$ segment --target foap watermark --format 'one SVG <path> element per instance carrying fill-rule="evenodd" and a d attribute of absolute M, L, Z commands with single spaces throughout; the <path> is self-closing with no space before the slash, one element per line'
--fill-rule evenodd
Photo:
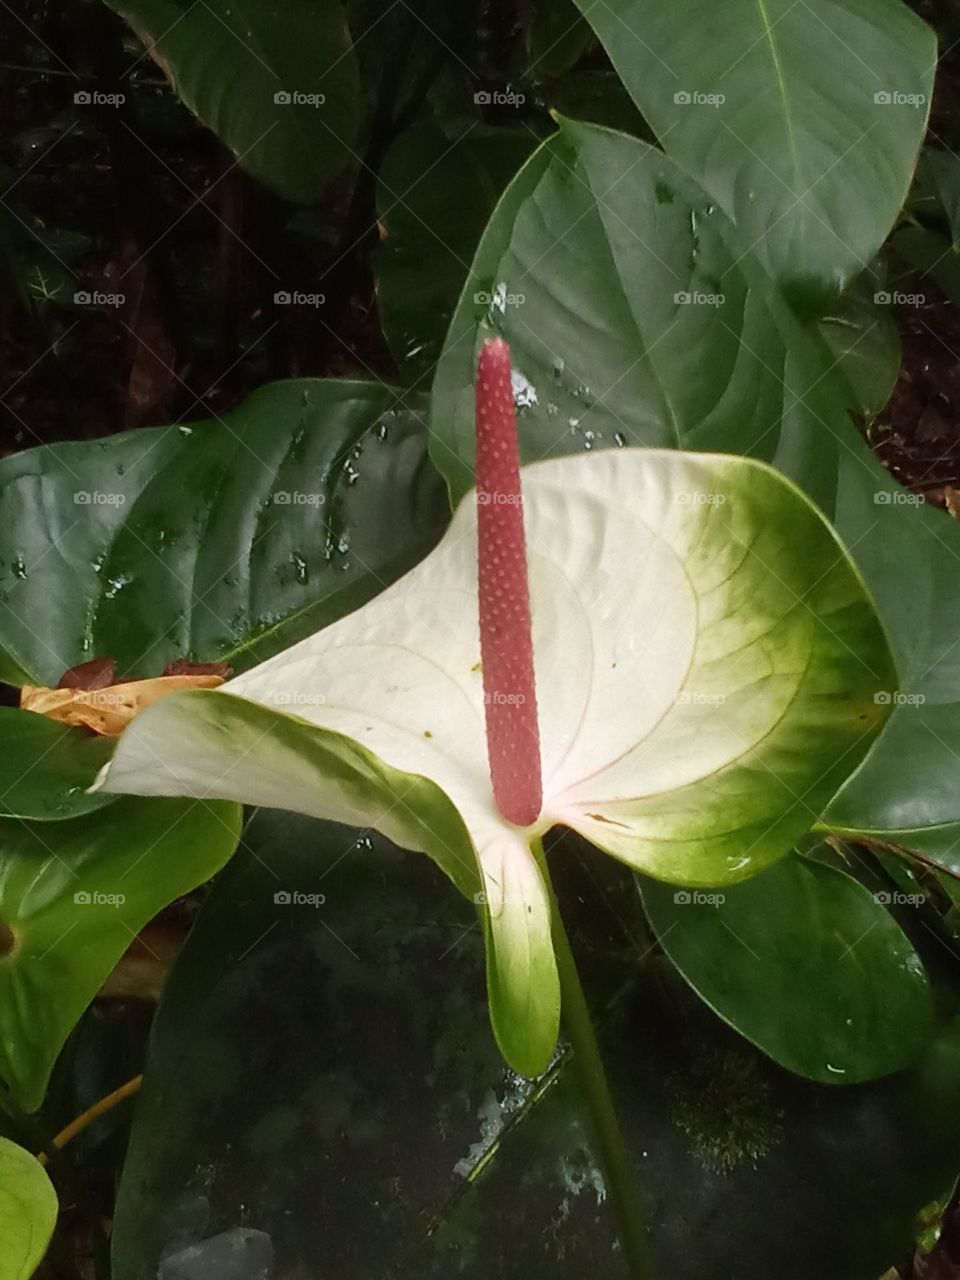
<path fill-rule="evenodd" d="M 724 705 L 727 696 L 716 693 L 689 691 L 680 691 L 675 698 L 675 705 L 714 706 Z"/>
<path fill-rule="evenodd" d="M 721 293 L 709 293 L 698 291 L 676 291 L 673 297 L 674 305 L 694 305 L 718 307 L 723 306 L 725 302 L 725 295 Z"/>
<path fill-rule="evenodd" d="M 76 690 L 73 695 L 76 702 L 98 709 L 108 709 L 122 708 L 129 705 L 130 697 L 112 687 L 102 689 L 86 690 Z"/>
<path fill-rule="evenodd" d="M 674 903 L 678 905 L 703 905 L 717 907 L 722 906 L 726 899 L 724 894 L 719 892 L 709 892 L 698 890 L 677 890 L 673 896 Z"/>
<path fill-rule="evenodd" d="M 274 893 L 273 898 L 274 904 L 279 905 L 309 906 L 318 908 L 326 903 L 326 896 L 321 893 L 308 893 L 298 890 L 279 890 Z"/>
<path fill-rule="evenodd" d="M 496 690 L 483 693 L 483 701 L 485 705 L 502 706 L 523 706 L 526 702 L 526 696 L 520 693 Z"/>
<path fill-rule="evenodd" d="M 913 493 L 907 489 L 890 491 L 886 490 L 875 491 L 873 497 L 874 505 L 911 506 L 925 505 L 924 496 Z"/>
<path fill-rule="evenodd" d="M 522 494 L 517 492 L 494 491 L 477 489 L 477 504 L 484 506 L 522 506 Z"/>
<path fill-rule="evenodd" d="M 110 906 L 116 908 L 124 905 L 126 901 L 126 895 L 119 893 L 108 893 L 97 890 L 77 890 L 73 896 L 74 904 L 80 906 Z"/>
<path fill-rule="evenodd" d="M 277 706 L 292 707 L 316 707 L 325 705 L 325 695 L 318 693 L 299 690 L 276 690 L 267 697 L 266 702 Z"/>
<path fill-rule="evenodd" d="M 873 98 L 874 103 L 878 105 L 886 105 L 920 107 L 925 106 L 927 102 L 927 95 L 915 93 L 906 93 L 896 90 L 881 90 L 874 93 Z"/>
<path fill-rule="evenodd" d="M 924 293 L 906 293 L 895 290 L 891 291 L 879 290 L 874 293 L 874 302 L 879 305 L 889 305 L 919 307 L 925 305 L 927 298 Z"/>
<path fill-rule="evenodd" d="M 526 298 L 523 293 L 510 293 L 506 291 L 505 286 L 498 286 L 493 293 L 481 290 L 474 293 L 473 298 L 475 305 L 494 307 L 502 312 L 507 306 L 518 307 L 524 305 Z"/>
<path fill-rule="evenodd" d="M 894 891 L 880 891 L 873 894 L 874 901 L 879 905 L 888 906 L 921 906 L 927 901 L 926 895 L 921 893 L 909 894 L 894 889 Z"/>
<path fill-rule="evenodd" d="M 301 306 L 317 308 L 325 305 L 326 299 L 324 293 L 312 293 L 297 291 L 280 290 L 274 293 L 274 304 L 286 306 Z"/>
<path fill-rule="evenodd" d="M 75 491 L 73 495 L 74 505 L 117 507 L 125 505 L 127 499 L 125 494 L 114 492 L 104 492 L 96 491 Z"/>
<path fill-rule="evenodd" d="M 316 108 L 324 105 L 326 101 L 326 95 L 322 93 L 281 90 L 277 90 L 273 96 L 273 100 L 276 105 L 283 105 L 306 106 Z"/>
<path fill-rule="evenodd" d="M 920 706 L 926 704 L 926 696 L 922 694 L 911 694 L 894 691 L 881 690 L 875 693 L 873 700 L 876 705 L 893 706 Z"/>
<path fill-rule="evenodd" d="M 77 90 L 73 96 L 74 105 L 87 106 L 101 106 L 118 107 L 123 105 L 126 101 L 126 95 L 121 92 L 107 93 L 97 90 Z"/>
<path fill-rule="evenodd" d="M 110 293 L 99 291 L 80 290 L 75 292 L 73 296 L 73 304 L 79 306 L 120 307 L 124 305 L 127 297 L 122 293 Z"/>
<path fill-rule="evenodd" d="M 726 102 L 726 96 L 722 93 L 680 90 L 674 93 L 673 102 L 677 105 L 690 105 L 707 106 L 718 108 Z"/>
<path fill-rule="evenodd" d="M 474 104 L 482 106 L 502 106 L 519 107 L 524 105 L 526 101 L 526 96 L 508 88 L 504 90 L 479 90 L 473 94 Z"/>
<path fill-rule="evenodd" d="M 723 506 L 727 500 L 724 493 L 699 491 L 680 491 L 675 496 L 674 501 L 679 505 L 704 506 Z"/>
<path fill-rule="evenodd" d="M 273 503 L 277 505 L 304 506 L 320 507 L 325 504 L 325 494 L 316 492 L 290 491 L 276 491 L 272 496 Z"/>

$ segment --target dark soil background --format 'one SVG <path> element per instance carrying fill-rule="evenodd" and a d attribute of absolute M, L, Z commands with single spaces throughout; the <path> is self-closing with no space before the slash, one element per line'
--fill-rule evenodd
<path fill-rule="evenodd" d="M 47 306 L 31 317 L 11 299 L 0 300 L 0 450 L 7 452 L 57 440 L 91 438 L 133 427 L 201 418 L 207 409 L 221 413 L 262 382 L 281 377 L 333 375 L 390 376 L 393 366 L 379 333 L 367 252 L 377 233 L 372 208 L 352 208 L 350 175 L 335 183 L 322 210 L 298 213 L 246 178 L 220 143 L 177 102 L 157 69 L 117 17 L 96 5 L 49 0 L 18 0 L 18 9 L 0 4 L 0 116 L 4 123 L 0 152 L 3 203 L 22 225 L 43 236 L 69 231 L 90 241 L 74 262 L 60 251 L 68 289 L 124 296 L 122 306 Z M 273 305 L 274 292 L 285 289 L 325 293 L 330 301 L 322 317 Z M 125 95 L 120 107 L 77 105 L 73 96 L 84 89 Z"/>
<path fill-rule="evenodd" d="M 0 117 L 4 122 L 0 151 L 5 206 L 40 235 L 65 230 L 87 237 L 90 243 L 71 266 L 73 289 L 125 295 L 121 307 L 48 307 L 30 317 L 10 299 L 0 301 L 0 453 L 64 439 L 92 438 L 136 426 L 193 420 L 228 408 L 271 377 L 349 375 L 390 377 L 396 371 L 380 335 L 369 257 L 377 232 L 372 207 L 353 207 L 349 175 L 337 181 L 323 209 L 299 214 L 246 178 L 218 142 L 177 103 L 157 69 L 118 19 L 96 5 L 55 0 L 18 0 L 17 7 L 0 4 Z M 894 395 L 869 436 L 881 459 L 895 477 L 939 506 L 955 506 L 953 487 L 960 486 L 960 316 L 929 280 L 923 280 L 924 304 L 898 310 L 904 362 Z M 915 5 L 941 32 L 942 52 L 928 142 L 949 150 L 960 144 L 960 6 Z M 273 294 L 284 287 L 324 293 L 334 302 L 321 316 L 274 306 Z M 126 94 L 122 107 L 76 106 L 73 95 L 84 88 Z"/>

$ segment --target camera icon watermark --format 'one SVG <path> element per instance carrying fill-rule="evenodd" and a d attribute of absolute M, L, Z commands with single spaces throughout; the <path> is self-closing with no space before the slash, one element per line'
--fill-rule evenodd
<path fill-rule="evenodd" d="M 286 306 L 302 306 L 318 308 L 326 304 L 326 296 L 321 293 L 310 293 L 299 291 L 278 290 L 274 294 L 274 304 Z"/>
<path fill-rule="evenodd" d="M 290 689 L 273 691 L 266 700 L 269 704 L 286 707 L 317 707 L 325 705 L 325 695 L 321 693 Z"/>
<path fill-rule="evenodd" d="M 473 894 L 473 900 L 476 905 L 481 906 L 489 906 L 495 908 L 501 908 L 506 902 L 511 900 L 510 895 L 502 893 L 490 893 L 482 891 Z"/>
<path fill-rule="evenodd" d="M 680 490 L 675 496 L 674 500 L 676 504 L 680 505 L 720 507 L 726 503 L 727 499 L 725 494 L 717 492 L 691 491 Z"/>
<path fill-rule="evenodd" d="M 326 500 L 325 494 L 316 492 L 290 491 L 275 491 L 272 496 L 272 500 L 275 505 L 304 506 L 319 507 L 324 505 Z"/>
<path fill-rule="evenodd" d="M 920 307 L 926 304 L 927 298 L 924 293 L 907 293 L 895 291 L 878 290 L 873 295 L 875 304 L 882 305 L 890 305 Z"/>
<path fill-rule="evenodd" d="M 507 292 L 505 286 L 499 286 L 492 293 L 482 290 L 476 291 L 473 296 L 473 301 L 477 305 L 493 307 L 502 312 L 509 306 L 517 307 L 522 305 L 527 301 L 524 293 Z"/>
<path fill-rule="evenodd" d="M 909 694 L 898 691 L 881 690 L 874 694 L 873 700 L 876 705 L 887 706 L 923 706 L 926 702 L 926 696 L 922 694 Z"/>
<path fill-rule="evenodd" d="M 504 106 L 519 107 L 525 104 L 527 96 L 509 89 L 504 90 L 479 90 L 473 94 L 474 104 L 482 106 Z"/>
<path fill-rule="evenodd" d="M 122 293 L 109 293 L 98 291 L 78 290 L 73 295 L 73 303 L 78 306 L 121 307 L 126 303 L 126 295 Z"/>
<path fill-rule="evenodd" d="M 477 503 L 482 506 L 522 506 L 522 493 L 516 492 L 508 492 L 493 490 L 477 489 Z"/>
<path fill-rule="evenodd" d="M 882 90 L 874 93 L 873 100 L 876 105 L 910 106 L 915 108 L 925 106 L 927 102 L 926 94 L 906 93 L 894 90 Z"/>
<path fill-rule="evenodd" d="M 673 900 L 676 905 L 702 905 L 718 907 L 724 904 L 726 900 L 725 894 L 718 892 L 709 892 L 698 890 L 677 890 L 673 896 Z"/>
<path fill-rule="evenodd" d="M 74 491 L 73 500 L 75 505 L 94 506 L 106 506 L 119 507 L 125 505 L 127 499 L 125 494 L 116 492 L 86 491 Z"/>
<path fill-rule="evenodd" d="M 80 906 L 110 906 L 116 908 L 126 904 L 126 895 L 118 893 L 106 893 L 99 891 L 77 890 L 73 896 L 74 904 Z"/>
<path fill-rule="evenodd" d="M 726 703 L 726 695 L 713 693 L 684 690 L 678 693 L 674 700 L 675 705 L 708 706 L 720 706 Z"/>
<path fill-rule="evenodd" d="M 526 696 L 520 693 L 496 690 L 483 693 L 483 701 L 485 705 L 502 706 L 523 706 L 526 702 Z"/>
<path fill-rule="evenodd" d="M 77 90 L 73 96 L 74 105 L 87 106 L 103 106 L 118 107 L 126 103 L 126 96 L 123 92 L 107 93 L 96 90 Z"/>
<path fill-rule="evenodd" d="M 317 908 L 326 904 L 326 895 L 319 893 L 305 893 L 298 890 L 282 890 L 274 892 L 273 899 L 275 905 L 304 905 Z"/>
<path fill-rule="evenodd" d="M 921 495 L 915 494 L 907 489 L 893 491 L 879 490 L 874 492 L 873 501 L 875 505 L 908 506 L 918 507 L 925 504 L 925 498 Z"/>
<path fill-rule="evenodd" d="M 927 901 L 926 895 L 921 893 L 913 894 L 908 894 L 895 890 L 893 891 L 880 891 L 873 894 L 874 901 L 879 905 L 888 906 L 910 906 L 914 907 L 922 905 Z"/>
<path fill-rule="evenodd" d="M 674 305 L 692 305 L 711 306 L 715 308 L 723 306 L 726 300 L 725 295 L 721 293 L 708 293 L 697 291 L 676 291 L 673 296 Z"/>
<path fill-rule="evenodd" d="M 326 101 L 326 95 L 322 93 L 307 93 L 299 91 L 277 90 L 273 96 L 273 100 L 276 105 L 291 105 L 317 107 L 323 106 Z"/>
<path fill-rule="evenodd" d="M 725 103 L 726 97 L 723 93 L 680 90 L 673 94 L 673 102 L 677 105 L 690 105 L 707 106 L 718 108 Z"/>

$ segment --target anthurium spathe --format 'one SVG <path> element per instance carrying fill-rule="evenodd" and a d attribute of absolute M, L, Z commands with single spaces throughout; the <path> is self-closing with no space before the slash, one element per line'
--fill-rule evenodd
<path fill-rule="evenodd" d="M 532 464 L 522 472 L 522 507 L 505 468 L 502 420 L 513 420 L 506 347 L 494 341 L 481 356 L 479 424 L 497 428 L 491 473 L 508 479 L 467 495 L 439 546 L 421 564 L 363 608 L 214 691 L 172 695 L 141 713 L 125 732 L 100 783 L 112 792 L 230 798 L 374 828 L 404 847 L 427 852 L 466 895 L 476 896 L 486 928 L 491 1017 L 503 1053 L 516 1070 L 532 1075 L 544 1070 L 556 1043 L 560 1002 L 542 836 L 561 823 L 640 871 L 679 885 L 722 885 L 754 874 L 787 852 L 858 763 L 888 708 L 876 695 L 896 688 L 887 643 L 859 575 L 828 525 L 804 495 L 771 468 L 741 457 L 624 448 Z M 505 508 L 502 520 L 481 519 L 481 532 L 503 541 L 481 547 L 478 585 L 478 510 Z M 532 674 L 522 636 L 532 619 Z"/>

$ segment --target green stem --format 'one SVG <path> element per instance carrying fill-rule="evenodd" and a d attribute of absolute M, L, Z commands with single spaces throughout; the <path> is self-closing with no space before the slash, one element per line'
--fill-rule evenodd
<path fill-rule="evenodd" d="M 622 1245 L 632 1280 L 653 1280 L 645 1228 L 645 1219 L 630 1159 L 624 1143 L 579 974 L 556 898 L 546 871 L 545 861 L 541 859 L 541 867 L 550 892 L 552 907 L 552 932 L 561 990 L 563 1024 L 573 1049 L 582 1089 L 591 1115 L 596 1143 L 607 1187 L 616 1216 Z"/>

